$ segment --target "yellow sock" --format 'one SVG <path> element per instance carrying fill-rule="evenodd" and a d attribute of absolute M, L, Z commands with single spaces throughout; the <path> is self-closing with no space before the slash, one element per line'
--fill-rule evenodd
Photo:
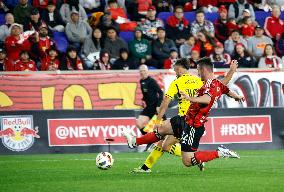
<path fill-rule="evenodd" d="M 155 146 L 153 150 L 151 152 L 147 158 L 144 163 L 147 167 L 151 169 L 156 162 L 164 153 L 164 151 L 159 146 Z"/>
<path fill-rule="evenodd" d="M 181 148 L 180 144 L 177 143 L 177 144 L 172 145 L 169 151 L 170 154 L 175 155 L 180 157 L 181 155 Z"/>

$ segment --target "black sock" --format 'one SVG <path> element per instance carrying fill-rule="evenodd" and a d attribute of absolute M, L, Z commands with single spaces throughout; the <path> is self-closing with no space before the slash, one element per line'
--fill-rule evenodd
<path fill-rule="evenodd" d="M 141 134 L 144 135 L 148 133 L 143 130 L 145 128 L 143 127 L 144 128 L 140 129 Z"/>

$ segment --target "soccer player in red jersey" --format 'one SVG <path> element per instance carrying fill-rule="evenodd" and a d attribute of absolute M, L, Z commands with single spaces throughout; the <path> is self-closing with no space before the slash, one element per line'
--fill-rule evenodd
<path fill-rule="evenodd" d="M 187 112 L 186 118 L 181 118 L 179 123 L 176 123 L 171 126 L 158 126 L 155 132 L 146 135 L 140 138 L 135 138 L 128 130 L 124 130 L 123 134 L 127 139 L 129 147 L 133 148 L 140 144 L 144 144 L 149 142 L 155 142 L 161 139 L 166 135 L 173 135 L 181 137 L 181 141 L 182 159 L 185 166 L 189 166 L 200 165 L 205 162 L 212 160 L 216 158 L 223 157 L 239 158 L 238 154 L 228 149 L 223 146 L 219 146 L 217 151 L 197 151 L 199 144 L 199 142 L 205 130 L 204 125 L 211 109 L 214 103 L 220 98 L 223 93 L 233 98 L 237 101 L 242 101 L 244 96 L 240 96 L 230 91 L 228 87 L 222 84 L 222 82 L 214 78 L 213 69 L 213 65 L 209 58 L 204 58 L 199 60 L 197 69 L 199 75 L 204 82 L 204 84 L 198 91 L 197 97 L 191 97 L 184 93 L 181 93 L 183 98 L 186 99 L 192 103 Z"/>

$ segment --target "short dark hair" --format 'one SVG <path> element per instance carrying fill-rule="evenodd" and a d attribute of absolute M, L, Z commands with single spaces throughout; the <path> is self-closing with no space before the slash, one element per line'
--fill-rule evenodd
<path fill-rule="evenodd" d="M 182 59 L 178 59 L 175 64 L 175 66 L 180 66 L 188 70 L 189 68 L 189 63 L 188 65 L 189 61 L 185 58 L 180 58 Z"/>
<path fill-rule="evenodd" d="M 202 9 L 198 9 L 197 11 L 196 9 L 196 13 L 195 11 L 196 15 L 200 13 L 203 13 L 201 14 L 205 15 L 204 11 Z"/>
<path fill-rule="evenodd" d="M 177 9 L 182 9 L 183 12 L 184 10 L 185 9 L 181 6 L 179 5 L 174 8 L 174 12 L 176 12 Z"/>
<path fill-rule="evenodd" d="M 197 65 L 201 66 L 199 67 L 204 67 L 212 71 L 213 73 L 213 63 L 212 63 L 210 58 L 208 57 L 204 57 L 202 58 L 197 61 Z"/>

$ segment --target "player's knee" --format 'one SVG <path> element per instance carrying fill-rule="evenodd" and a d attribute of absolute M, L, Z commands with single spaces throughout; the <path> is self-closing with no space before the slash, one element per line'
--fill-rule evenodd
<path fill-rule="evenodd" d="M 191 161 L 191 159 L 186 158 L 182 158 L 182 163 L 183 161 L 184 166 L 188 167 L 192 166 Z"/>
<path fill-rule="evenodd" d="M 163 143 L 162 147 L 163 151 L 170 151 L 171 145 L 165 144 Z"/>

